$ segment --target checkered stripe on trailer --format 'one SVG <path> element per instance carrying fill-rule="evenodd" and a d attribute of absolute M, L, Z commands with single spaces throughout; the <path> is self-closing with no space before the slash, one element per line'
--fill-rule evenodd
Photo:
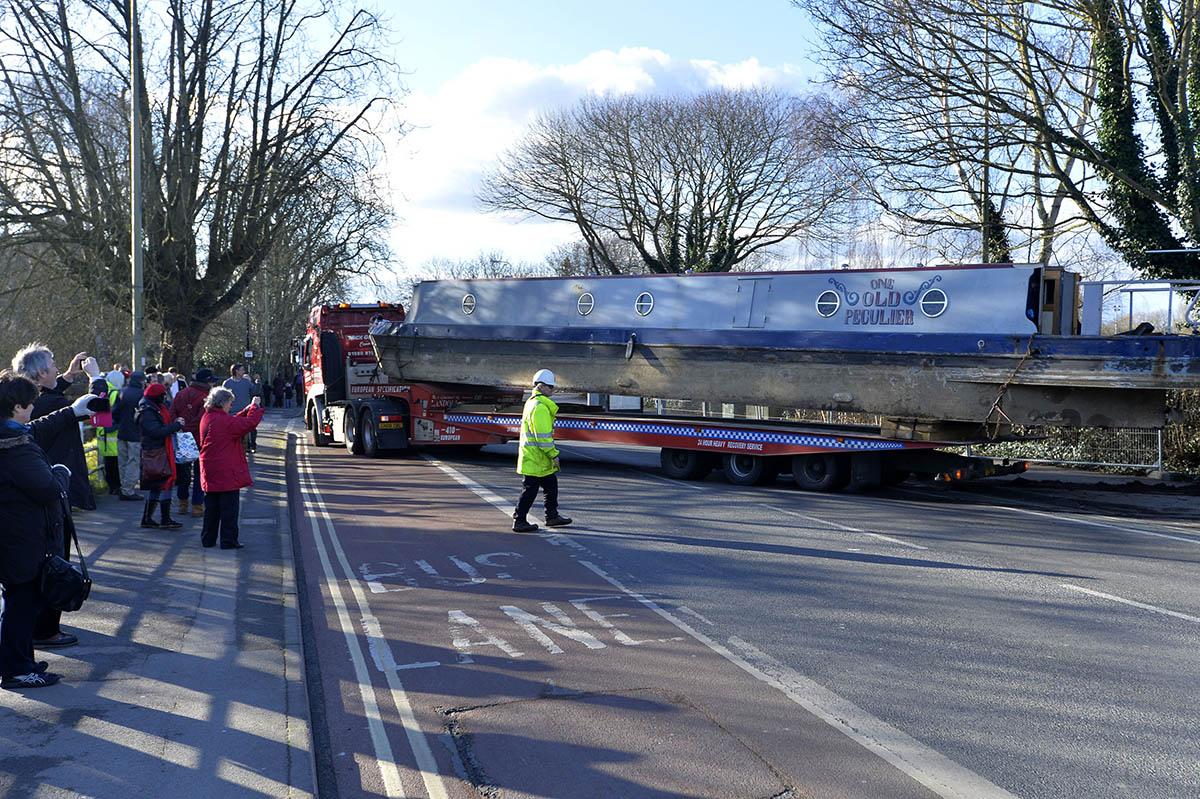
<path fill-rule="evenodd" d="M 592 421 L 573 419 L 560 419 L 555 422 L 555 428 L 616 432 L 732 441 L 866 451 L 898 450 L 904 447 L 901 442 L 866 439 L 838 438 L 831 436 L 780 433 L 771 431 L 701 428 L 664 424 L 620 421 Z M 488 424 L 510 427 L 520 423 L 519 418 L 514 416 L 487 416 L 463 414 L 449 414 L 444 417 L 449 422 L 464 424 Z"/>

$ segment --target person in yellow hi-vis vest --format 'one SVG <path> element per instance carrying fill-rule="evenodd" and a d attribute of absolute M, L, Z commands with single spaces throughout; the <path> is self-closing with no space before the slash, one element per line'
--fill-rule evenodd
<path fill-rule="evenodd" d="M 512 528 L 514 532 L 530 532 L 538 529 L 538 525 L 529 523 L 526 516 L 533 505 L 540 487 L 544 494 L 545 518 L 547 526 L 565 526 L 571 524 L 572 519 L 560 515 L 558 508 L 558 490 L 557 473 L 560 469 L 559 454 L 553 439 L 553 427 L 558 408 L 557 404 L 550 398 L 554 391 L 556 379 L 551 370 L 541 369 L 534 375 L 532 396 L 524 405 L 520 434 L 517 467 L 517 472 L 522 475 L 524 488 L 513 515 L 514 522 Z"/>

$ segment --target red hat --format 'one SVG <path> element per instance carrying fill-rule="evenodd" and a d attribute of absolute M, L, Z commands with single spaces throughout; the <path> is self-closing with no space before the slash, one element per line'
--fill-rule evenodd
<path fill-rule="evenodd" d="M 167 392 L 166 386 L 164 384 L 156 383 L 152 383 L 144 389 L 143 397 L 153 399 L 164 396 Z"/>

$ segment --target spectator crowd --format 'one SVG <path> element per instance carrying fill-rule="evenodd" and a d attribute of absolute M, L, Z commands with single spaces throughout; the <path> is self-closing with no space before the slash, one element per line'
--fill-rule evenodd
<path fill-rule="evenodd" d="M 240 549 L 238 521 L 241 489 L 252 484 L 247 454 L 256 452 L 256 434 L 266 406 L 291 408 L 303 385 L 280 375 L 268 382 L 248 373 L 245 364 L 233 364 L 221 386 L 211 368 L 198 368 L 190 379 L 173 368 L 132 370 L 116 363 L 106 374 L 86 352 L 77 354 L 60 374 L 52 351 L 40 344 L 30 344 L 13 356 L 10 370 L 0 371 L 0 513 L 6 518 L 0 528 L 0 584 L 4 604 L 0 620 L 0 689 L 23 689 L 51 686 L 60 680 L 34 652 L 78 645 L 78 636 L 60 628 L 60 614 L 43 601 L 41 583 L 44 562 L 54 554 L 69 560 L 74 511 L 96 510 L 80 425 L 94 428 L 98 463 L 109 495 L 143 505 L 140 528 L 178 531 L 187 516 L 199 518 L 201 546 Z M 86 382 L 87 390 L 75 398 L 76 385 Z"/>

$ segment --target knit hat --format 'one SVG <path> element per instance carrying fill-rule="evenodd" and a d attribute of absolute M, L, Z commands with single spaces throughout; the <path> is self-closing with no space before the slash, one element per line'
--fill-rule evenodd
<path fill-rule="evenodd" d="M 194 382 L 210 384 L 215 382 L 213 371 L 207 368 L 202 368 L 197 370 L 194 377 Z"/>
<path fill-rule="evenodd" d="M 153 399 L 157 399 L 166 395 L 167 389 L 164 384 L 156 383 L 151 383 L 144 389 L 143 396 L 146 398 Z"/>

